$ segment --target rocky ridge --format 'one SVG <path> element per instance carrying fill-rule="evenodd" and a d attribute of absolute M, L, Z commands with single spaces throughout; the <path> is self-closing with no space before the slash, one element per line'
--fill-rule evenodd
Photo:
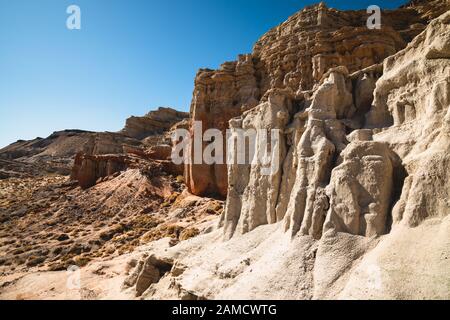
<path fill-rule="evenodd" d="M 143 149 L 127 146 L 115 154 L 96 154 L 78 153 L 75 158 L 71 176 L 41 172 L 33 176 L 33 171 L 28 171 L 29 177 L 6 177 L 0 181 L 0 296 L 5 292 L 9 292 L 9 285 L 16 283 L 4 279 L 19 279 L 25 275 L 40 272 L 55 272 L 73 266 L 83 267 L 95 261 L 107 261 L 111 258 L 132 252 L 138 247 L 159 239 L 169 237 L 171 247 L 179 242 L 193 237 L 210 228 L 211 224 L 222 211 L 223 203 L 217 200 L 193 196 L 186 191 L 182 179 L 183 168 L 175 165 L 169 160 L 172 147 L 165 145 L 155 145 Z M 18 168 L 22 168 L 20 162 L 16 161 Z"/>
<path fill-rule="evenodd" d="M 76 154 L 82 154 L 94 156 L 103 155 L 125 154 L 131 152 L 138 152 L 160 144 L 165 145 L 171 145 L 169 130 L 174 126 L 180 125 L 190 116 L 186 113 L 169 108 L 160 108 L 142 117 L 132 117 L 126 121 L 124 129 L 119 132 L 93 132 L 78 130 L 67 130 L 54 133 L 46 138 L 39 138 L 29 141 L 20 140 L 0 150 L 0 177 L 32 177 L 40 174 L 57 173 L 66 175 L 71 173 Z"/>
<path fill-rule="evenodd" d="M 33 270 L 32 274 L 18 275 L 5 271 L 0 286 L 0 297 L 29 298 L 35 295 L 26 289 L 43 277 L 53 279 L 52 288 L 42 283 L 40 293 L 57 298 L 64 295 L 64 276 L 47 270 L 62 270 L 72 263 L 83 267 L 84 286 L 74 298 L 176 299 L 450 299 L 450 217 L 448 159 L 450 140 L 450 2 L 443 0 L 419 1 L 383 13 L 382 29 L 369 31 L 365 26 L 367 15 L 364 11 L 339 11 L 320 4 L 306 8 L 266 34 L 256 43 L 253 54 L 240 56 L 237 62 L 227 62 L 218 70 L 200 70 L 196 77 L 190 118 L 140 141 L 137 146 L 128 144 L 119 151 L 99 153 L 95 146 L 76 156 L 71 183 L 54 176 L 48 185 L 39 179 L 33 192 L 24 193 L 24 199 L 8 198 L 28 185 L 12 179 L 1 180 L 2 190 L 14 188 L 13 192 L 0 192 L 0 201 L 9 211 L 0 217 L 6 227 L 1 234 L 2 270 Z M 189 128 L 194 120 L 203 121 L 203 129 L 279 129 L 282 134 L 277 147 L 281 170 L 266 176 L 262 165 L 187 165 L 184 169 L 185 190 L 180 167 L 170 166 L 167 136 L 174 127 Z M 132 119 L 127 125 L 130 137 L 142 129 L 143 121 Z M 17 245 L 8 237 L 16 228 L 22 235 Z M 36 200 L 29 213 L 21 208 L 32 196 Z M 192 194 L 227 198 L 223 211 L 222 202 Z M 64 227 L 64 234 L 54 234 L 55 226 Z M 84 233 L 79 226 L 90 226 Z"/>
<path fill-rule="evenodd" d="M 131 117 L 126 120 L 126 124 L 121 133 L 126 136 L 140 140 L 166 132 L 174 125 L 189 117 L 189 113 L 177 111 L 171 108 L 166 108 L 160 107 L 158 110 L 149 112 L 149 113 L 142 117 Z"/>
<path fill-rule="evenodd" d="M 369 30 L 366 26 L 368 15 L 365 10 L 357 11 L 342 11 L 329 8 L 323 3 L 305 8 L 291 17 L 285 22 L 266 33 L 255 45 L 252 54 L 240 56 L 237 62 L 226 62 L 217 70 L 201 69 L 196 76 L 194 91 L 191 107 L 191 117 L 193 121 L 202 121 L 204 131 L 210 128 L 225 130 L 230 120 L 266 100 L 271 89 L 282 89 L 290 91 L 295 100 L 301 100 L 304 93 L 315 88 L 329 69 L 343 65 L 351 73 L 382 63 L 384 59 L 402 49 L 416 36 L 423 31 L 428 22 L 448 10 L 448 3 L 438 0 L 413 2 L 409 5 L 392 11 L 383 11 L 382 25 L 381 29 Z M 189 190 L 198 195 L 215 193 L 224 197 L 227 192 L 226 165 L 188 165 L 186 169 L 186 179 Z"/>
<path fill-rule="evenodd" d="M 376 55 L 377 50 L 370 50 L 373 60 L 355 67 L 353 56 L 309 69 L 299 74 L 307 78 L 294 82 L 293 87 L 273 76 L 264 82 L 267 89 L 260 102 L 255 102 L 255 92 L 244 86 L 243 104 L 228 104 L 230 109 L 243 114 L 229 121 L 230 129 L 280 129 L 283 133 L 278 150 L 283 169 L 271 176 L 263 175 L 261 165 L 229 165 L 228 170 L 227 202 L 218 230 L 169 249 L 154 249 L 150 258 L 144 260 L 135 284 L 139 285 L 147 271 L 165 265 L 164 272 L 136 292 L 147 298 L 215 299 L 226 298 L 261 299 L 388 298 L 397 299 L 450 298 L 449 202 L 448 167 L 450 92 L 450 24 L 449 3 L 445 1 L 428 2 L 416 1 L 395 13 L 408 13 L 405 21 L 417 23 L 418 19 L 428 26 L 424 29 L 415 25 L 408 31 L 393 31 L 394 27 L 406 26 L 397 20 L 385 35 L 397 34 L 399 47 L 388 46 L 382 40 L 376 47 L 385 50 L 386 56 Z M 226 76 L 241 64 L 247 64 L 251 74 L 255 69 L 252 56 L 242 56 L 238 63 L 227 64 L 218 71 L 201 71 L 196 81 L 193 103 L 193 118 L 209 120 L 209 111 L 227 103 L 220 91 L 231 97 L 241 88 L 235 84 L 228 92 L 222 79 L 207 91 L 215 94 L 211 97 L 198 82 L 202 77 L 233 80 L 233 76 Z M 341 14 L 319 5 L 304 10 L 296 16 L 316 16 L 323 10 L 335 14 L 329 22 L 339 21 L 339 17 L 358 16 L 355 12 Z M 193 165 L 187 173 L 189 189 L 196 193 L 196 186 L 211 186 L 208 176 L 197 185 Z M 217 185 L 219 168 L 213 166 L 210 171 L 213 182 Z M 297 19 L 294 17 L 275 31 L 280 31 Z M 272 39 L 278 32 L 272 31 L 262 39 Z M 316 22 L 308 20 L 316 35 Z M 409 36 L 415 38 L 406 45 Z M 255 80 L 249 76 L 247 84 Z"/>

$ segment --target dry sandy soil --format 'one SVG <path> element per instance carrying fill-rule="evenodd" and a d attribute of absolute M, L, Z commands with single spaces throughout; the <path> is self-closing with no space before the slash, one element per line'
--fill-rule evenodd
<path fill-rule="evenodd" d="M 85 267 L 91 271 L 91 264 L 95 266 L 104 262 L 114 265 L 114 258 L 122 259 L 137 248 L 164 237 L 171 246 L 197 235 L 210 227 L 223 210 L 223 202 L 189 195 L 185 189 L 181 179 L 162 173 L 149 177 L 137 169 L 131 169 L 108 177 L 92 188 L 83 190 L 65 176 L 51 175 L 33 178 L 0 180 L 0 266 L 1 274 L 0 279 L 1 297 L 32 298 L 26 294 L 14 296 L 14 292 L 21 292 L 20 288 L 10 291 L 11 279 L 16 280 L 31 273 L 41 275 L 39 279 L 50 278 L 46 280 L 54 284 L 53 277 L 64 277 L 65 270 L 71 266 Z M 36 294 L 35 298 L 45 297 L 42 292 L 30 290 Z"/>

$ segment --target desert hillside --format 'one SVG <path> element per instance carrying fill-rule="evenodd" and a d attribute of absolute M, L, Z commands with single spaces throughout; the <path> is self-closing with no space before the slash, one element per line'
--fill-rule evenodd
<path fill-rule="evenodd" d="M 143 117 L 131 117 L 119 133 L 100 133 L 69 130 L 31 141 L 18 141 L 0 151 L 0 299 L 306 299 L 450 299 L 450 2 L 446 0 L 416 0 L 398 9 L 383 11 L 381 29 L 367 29 L 367 11 L 339 11 L 321 3 L 303 9 L 261 37 L 254 46 L 253 51 L 221 66 L 218 70 L 202 69 L 196 74 L 190 113 L 186 114 L 169 108 L 162 108 Z M 175 164 L 171 156 L 177 142 L 172 137 L 177 128 L 193 132 L 198 121 L 202 123 L 202 133 L 210 129 L 225 132 L 276 130 L 281 138 L 270 146 L 277 151 L 279 170 L 266 174 L 266 167 L 259 163 Z M 81 286 L 67 290 L 67 268 L 80 267 Z M 226 150 L 228 155 L 238 155 L 238 148 Z M 195 143 L 191 141 L 187 149 L 195 153 Z M 256 144 L 253 151 L 260 153 L 263 146 Z"/>

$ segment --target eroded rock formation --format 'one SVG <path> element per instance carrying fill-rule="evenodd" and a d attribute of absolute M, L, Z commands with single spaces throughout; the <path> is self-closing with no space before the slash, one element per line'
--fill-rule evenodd
<path fill-rule="evenodd" d="M 390 230 L 390 222 L 402 220 L 403 216 L 413 225 L 436 212 L 448 212 L 446 201 L 449 187 L 445 186 L 448 143 L 446 119 L 449 105 L 448 34 L 448 16 L 443 16 L 436 20 L 404 50 L 386 60 L 384 64 L 384 75 L 376 82 L 381 73 L 380 66 L 371 67 L 350 75 L 345 67 L 332 68 L 327 72 L 310 98 L 305 97 L 289 125 L 284 124 L 286 145 L 280 148 L 289 151 L 280 155 L 284 162 L 282 175 L 277 174 L 267 190 L 261 187 L 261 175 L 251 175 L 253 168 L 230 166 L 230 183 L 228 204 L 225 214 L 225 232 L 227 239 L 235 232 L 235 225 L 248 226 L 237 230 L 245 233 L 261 225 L 285 220 L 285 227 L 293 236 L 298 233 L 320 238 L 323 233 L 331 229 L 356 235 L 379 236 Z M 249 117 L 256 118 L 264 113 L 263 104 L 242 116 L 242 122 Z M 246 210 L 251 203 L 264 203 L 268 198 L 272 202 L 268 209 L 254 206 Z M 294 99 L 284 103 L 278 108 L 288 114 Z M 370 107 L 370 88 L 375 89 L 373 107 Z M 236 205 L 235 198 L 242 198 L 245 205 Z M 435 163 L 431 169 L 424 169 L 431 163 Z M 390 211 L 395 204 L 393 218 Z M 405 190 L 401 191 L 406 177 Z M 402 199 L 396 204 L 401 192 Z M 417 125 L 420 120 L 426 125 Z M 271 128 L 264 124 L 260 128 Z M 429 170 L 437 172 L 429 175 Z M 407 139 L 405 132 L 410 134 Z"/>
<path fill-rule="evenodd" d="M 150 136 L 158 135 L 163 133 L 179 122 L 189 117 L 188 113 L 178 111 L 171 108 L 166 108 L 160 107 L 158 110 L 149 112 L 148 114 L 142 117 L 131 117 L 126 120 L 126 124 L 121 133 L 126 136 L 140 140 L 144 139 Z"/>
<path fill-rule="evenodd" d="M 328 187 L 329 205 L 329 210 L 325 227 L 325 231 L 331 229 L 356 235 L 370 236 L 380 236 L 386 232 L 389 211 L 394 189 L 393 175 L 395 166 L 395 156 L 387 144 L 369 141 L 367 142 L 355 142 L 349 145 L 343 152 L 343 163 L 334 169 L 331 178 L 331 182 Z"/>
<path fill-rule="evenodd" d="M 393 126 L 375 136 L 375 140 L 388 142 L 392 149 L 399 154 L 403 161 L 408 174 L 401 195 L 401 199 L 394 208 L 393 215 L 394 221 L 401 221 L 411 226 L 415 226 L 428 217 L 447 215 L 450 211 L 449 199 L 450 193 L 448 163 L 449 165 L 450 130 L 450 14 L 448 13 L 431 22 L 427 30 L 421 34 L 402 51 L 386 60 L 384 75 L 377 83 L 373 109 L 375 113 L 389 113 L 393 120 Z"/>
<path fill-rule="evenodd" d="M 127 158 L 123 155 L 97 155 L 95 156 L 79 153 L 75 159 L 71 175 L 71 179 L 77 181 L 82 188 L 88 188 L 94 186 L 99 179 L 109 176 L 124 170 L 127 166 Z"/>
<path fill-rule="evenodd" d="M 294 299 L 429 299 L 450 297 L 449 282 L 450 185 L 449 181 L 450 111 L 450 4 L 446 1 L 414 1 L 395 13 L 401 17 L 391 26 L 403 29 L 416 19 L 436 18 L 403 49 L 384 60 L 371 60 L 371 66 L 362 64 L 355 68 L 341 59 L 337 66 L 309 69 L 304 81 L 295 82 L 294 86 L 272 87 L 268 81 L 258 82 L 261 98 L 257 106 L 230 120 L 231 130 L 246 129 L 278 129 L 283 133 L 276 150 L 282 162 L 282 169 L 270 175 L 262 174 L 263 165 L 256 163 L 245 165 L 231 164 L 228 168 L 228 199 L 218 230 L 169 249 L 153 250 L 152 260 L 169 261 L 173 268 L 139 295 L 149 298 L 179 298 L 187 296 L 192 299 L 243 298 Z M 414 26 L 399 33 L 405 41 L 422 27 Z M 306 10 L 312 18 L 320 9 L 329 14 L 336 12 L 317 6 Z M 337 13 L 324 25 L 331 25 L 342 16 Z M 315 19 L 308 23 L 317 34 Z M 405 21 L 400 22 L 405 11 L 410 14 Z M 352 12 L 344 17 L 355 17 L 358 13 Z M 277 33 L 273 30 L 269 35 L 276 37 Z M 255 144 L 255 152 L 262 147 Z"/>
<path fill-rule="evenodd" d="M 169 161 L 168 132 L 148 137 L 134 145 L 118 143 L 111 136 L 91 137 L 76 161 L 73 176 L 87 186 L 99 182 L 94 187 L 83 190 L 57 177 L 51 187 L 40 181 L 0 181 L 1 186 L 20 197 L 10 204 L 10 197 L 0 200 L 10 208 L 0 219 L 7 228 L 2 233 L 4 258 L 0 258 L 0 266 L 37 267 L 49 262 L 50 270 L 65 270 L 68 264 L 83 265 L 100 254 L 109 261 L 95 261 L 83 270 L 83 290 L 96 298 L 192 299 L 450 299 L 450 169 L 450 5 L 447 0 L 413 1 L 403 8 L 383 14 L 383 30 L 377 31 L 365 30 L 365 12 L 342 12 L 319 5 L 307 8 L 267 34 L 257 43 L 253 54 L 240 57 L 238 62 L 226 63 L 217 71 L 201 70 L 196 79 L 191 120 L 203 120 L 203 131 L 209 128 L 229 129 L 237 136 L 241 130 L 277 130 L 279 139 L 270 141 L 273 157 L 262 163 L 187 166 L 185 174 L 189 190 L 184 190 L 178 167 Z M 48 287 L 37 292 L 59 298 L 58 287 L 40 272 L 0 284 L 0 297 L 9 297 L 26 290 L 30 283 Z M 228 197 L 223 215 L 221 202 L 190 195 L 188 191 Z M 246 150 L 258 154 L 265 152 L 264 144 L 249 143 Z M 50 274 L 58 280 L 65 291 L 67 272 Z M 57 224 L 66 226 L 64 234 L 45 234 Z M 192 122 L 182 121 L 171 128 L 189 128 Z M 34 202 L 30 212 L 20 207 L 23 202 Z M 118 155 L 97 155 L 113 149 Z M 32 190 L 25 189 L 30 182 L 39 186 Z M 236 157 L 243 150 L 228 150 Z M 172 238 L 140 246 L 167 236 Z M 255 142 L 262 136 L 262 131 L 256 131 Z M 10 240 L 10 235 L 16 233 L 19 241 Z"/>
<path fill-rule="evenodd" d="M 375 82 L 381 74 L 374 66 L 405 47 L 413 38 L 423 31 L 427 23 L 441 14 L 449 7 L 447 2 L 439 0 L 430 2 L 426 1 L 414 2 L 407 6 L 391 11 L 384 11 L 381 29 L 369 30 L 366 26 L 368 15 L 365 11 L 341 11 L 325 7 L 324 3 L 306 8 L 291 17 L 284 23 L 268 32 L 256 43 L 252 54 L 240 56 L 238 61 L 225 63 L 219 70 L 200 70 L 196 77 L 194 93 L 191 108 L 191 116 L 193 121 L 202 121 L 204 131 L 211 128 L 223 130 L 227 129 L 229 120 L 256 106 L 267 98 L 267 93 L 272 89 L 291 90 L 296 96 L 301 96 L 303 92 L 317 88 L 326 73 L 331 69 L 340 66 L 346 67 L 349 73 L 354 73 L 366 68 L 372 68 L 371 72 L 360 73 L 361 78 L 353 89 L 358 93 L 354 97 L 355 108 L 366 112 L 370 106 Z M 214 194 L 225 196 L 227 192 L 226 165 L 186 165 L 186 180 L 190 191 L 197 195 Z"/>
<path fill-rule="evenodd" d="M 202 124 L 202 133 L 210 128 L 222 130 L 223 134 L 228 127 L 229 120 L 241 114 L 245 110 L 251 109 L 257 105 L 260 97 L 260 92 L 257 86 L 257 81 L 252 55 L 241 55 L 238 62 L 231 62 L 223 64 L 220 69 L 216 71 L 210 70 L 200 70 L 195 79 L 195 85 L 191 108 L 191 121 L 200 121 Z M 188 187 L 191 192 L 197 195 L 216 195 L 224 197 L 227 193 L 227 168 L 225 164 L 218 164 L 210 166 L 203 164 L 186 165 L 185 175 Z M 190 147 L 193 151 L 194 144 Z"/>

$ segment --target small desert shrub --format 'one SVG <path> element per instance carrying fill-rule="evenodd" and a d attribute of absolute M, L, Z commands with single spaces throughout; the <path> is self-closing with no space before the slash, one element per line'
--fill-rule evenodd
<path fill-rule="evenodd" d="M 182 241 L 187 240 L 194 237 L 198 236 L 200 233 L 198 229 L 194 228 L 189 228 L 187 229 L 186 229 L 180 234 L 179 239 Z"/>
<path fill-rule="evenodd" d="M 30 256 L 30 257 L 26 263 L 27 267 L 33 267 L 41 264 L 47 259 L 44 257 L 40 257 Z"/>
<path fill-rule="evenodd" d="M 78 267 L 83 267 L 87 265 L 91 260 L 92 259 L 86 256 L 77 256 L 73 259 L 75 263 Z"/>
<path fill-rule="evenodd" d="M 180 175 L 176 177 L 176 178 L 177 183 L 181 183 L 179 184 L 185 183 L 184 177 Z"/>

